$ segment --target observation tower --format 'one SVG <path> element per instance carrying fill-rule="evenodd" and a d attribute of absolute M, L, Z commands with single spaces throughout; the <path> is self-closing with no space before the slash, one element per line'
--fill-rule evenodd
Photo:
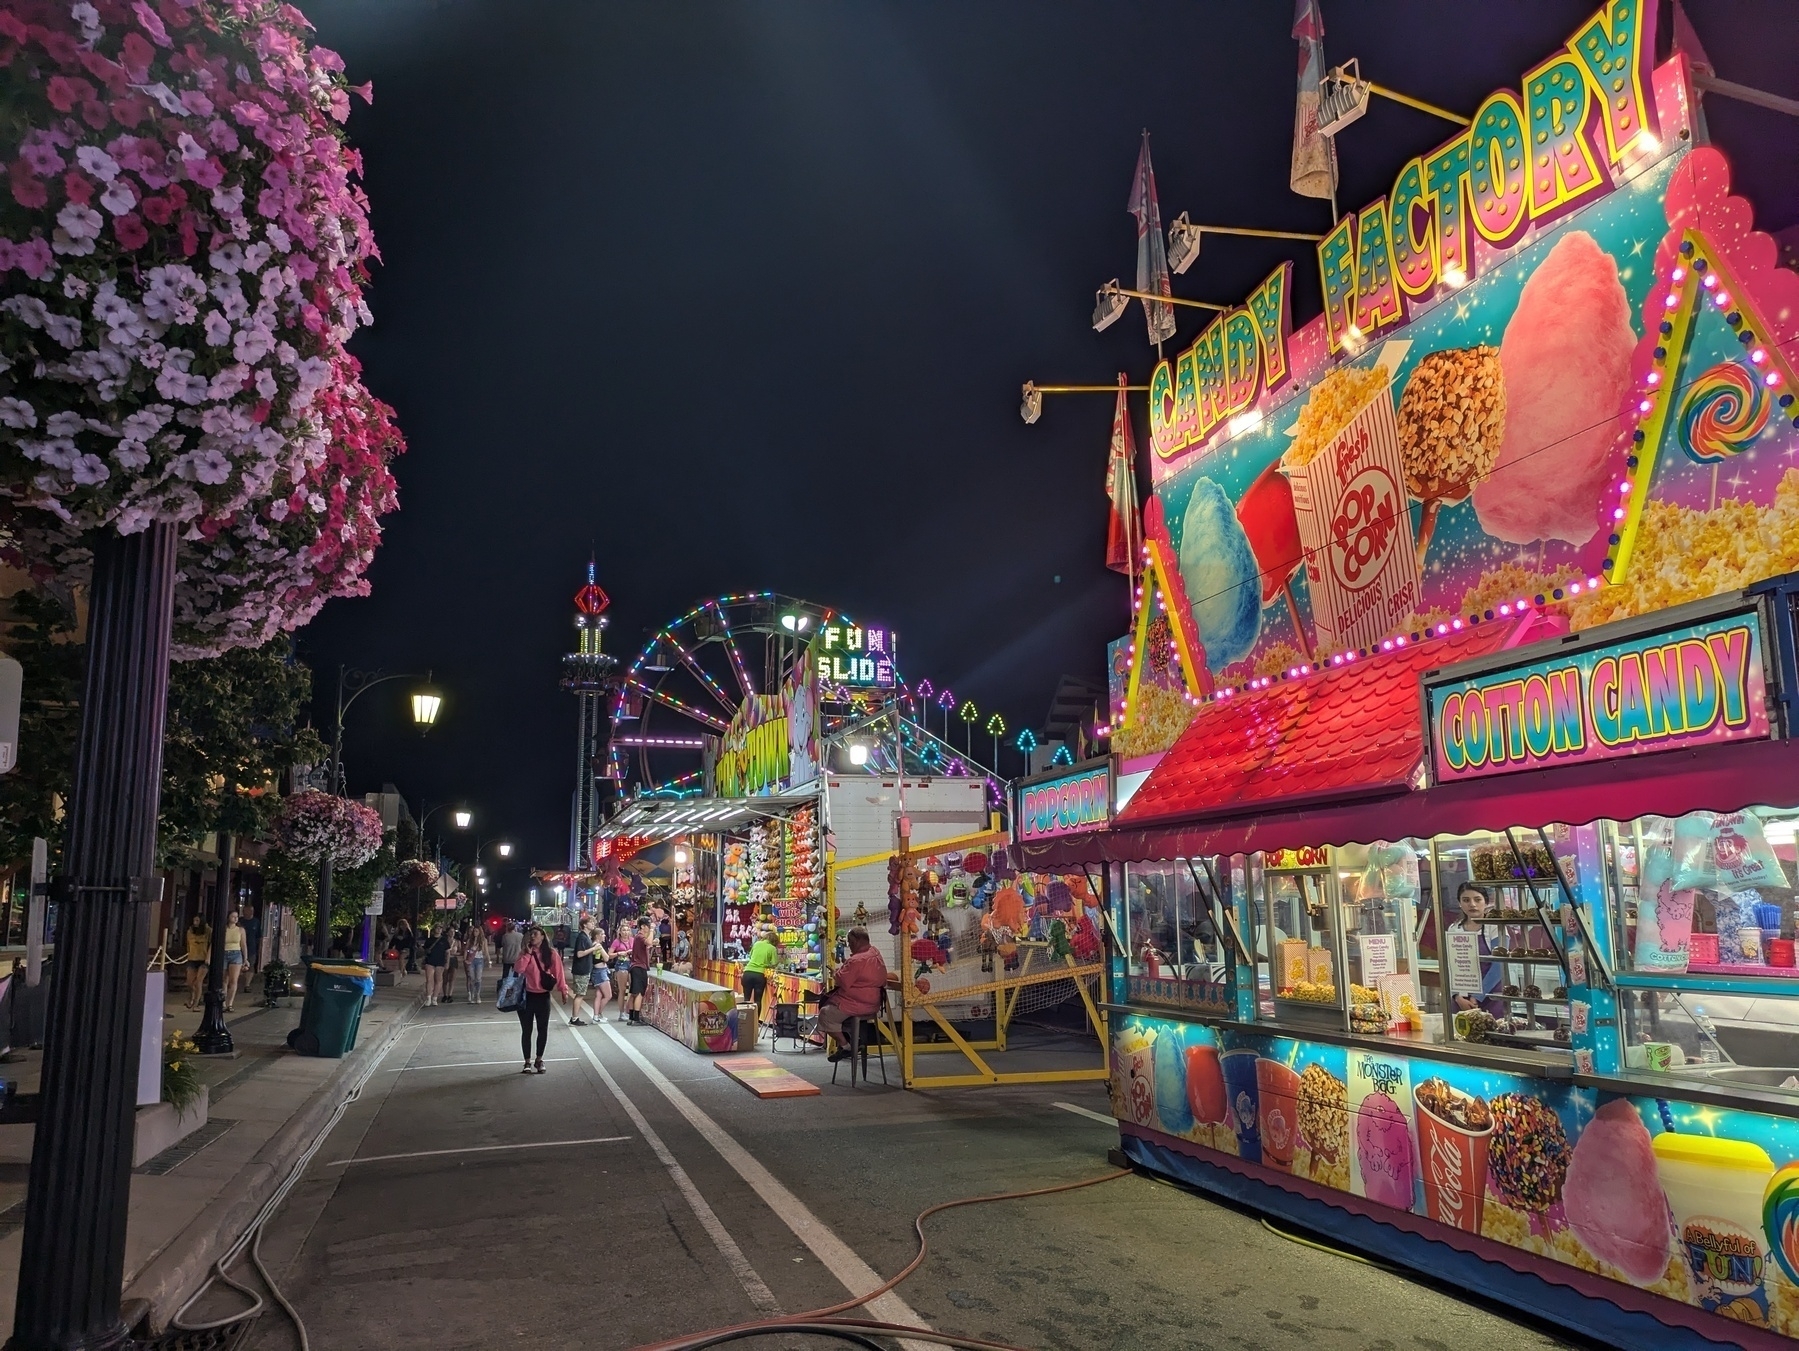
<path fill-rule="evenodd" d="M 589 850 L 601 820 L 600 785 L 595 760 L 605 751 L 607 718 L 604 697 L 616 686 L 617 660 L 602 651 L 603 632 L 609 622 L 604 613 L 611 601 L 596 580 L 596 562 L 590 558 L 585 583 L 574 596 L 577 649 L 562 658 L 561 687 L 575 695 L 578 707 L 576 781 L 572 801 L 568 867 L 575 872 L 592 868 Z"/>

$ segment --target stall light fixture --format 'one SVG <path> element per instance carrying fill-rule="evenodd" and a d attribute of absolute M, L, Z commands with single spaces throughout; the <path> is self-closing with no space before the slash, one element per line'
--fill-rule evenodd
<path fill-rule="evenodd" d="M 865 743 L 857 742 L 850 742 L 848 748 L 848 754 L 851 765 L 859 767 L 866 765 L 869 758 L 869 748 Z"/>
<path fill-rule="evenodd" d="M 1039 420 L 1042 408 L 1042 395 L 1046 393 L 1101 393 L 1115 396 L 1121 387 L 1117 384 L 1039 385 L 1026 381 L 1022 387 L 1022 397 L 1019 411 L 1022 420 L 1028 425 L 1033 425 Z M 928 680 L 920 682 L 918 692 L 920 696 L 928 699 L 932 692 Z M 1148 385 L 1126 385 L 1122 387 L 1129 392 L 1147 392 Z"/>
<path fill-rule="evenodd" d="M 690 858 L 689 851 L 683 846 L 677 845 L 673 853 L 673 861 L 678 866 L 684 866 L 689 862 Z"/>
<path fill-rule="evenodd" d="M 1324 236 L 1311 233 L 1243 227 L 1229 227 L 1193 224 L 1187 213 L 1183 211 L 1169 224 L 1167 255 L 1170 269 L 1177 274 L 1184 274 L 1199 255 L 1204 234 L 1214 234 L 1264 238 L 1287 239 L 1314 242 L 1321 240 Z"/>

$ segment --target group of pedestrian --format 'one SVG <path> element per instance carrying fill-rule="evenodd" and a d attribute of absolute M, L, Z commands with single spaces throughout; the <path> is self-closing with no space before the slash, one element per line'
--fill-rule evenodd
<path fill-rule="evenodd" d="M 201 912 L 196 911 L 183 934 L 183 955 L 186 977 L 186 1008 L 193 1010 L 201 1007 L 210 970 L 214 933 Z M 224 1009 L 233 1010 L 236 995 L 252 965 L 255 951 L 250 934 L 237 909 L 228 912 L 226 925 L 219 936 L 225 958 Z"/>
<path fill-rule="evenodd" d="M 426 977 L 426 1007 L 454 1002 L 456 976 L 460 972 L 463 978 L 465 1003 L 484 1003 L 484 973 L 495 954 L 495 946 L 482 925 L 470 919 L 457 924 L 439 924 L 431 927 L 424 941 L 421 963 Z"/>

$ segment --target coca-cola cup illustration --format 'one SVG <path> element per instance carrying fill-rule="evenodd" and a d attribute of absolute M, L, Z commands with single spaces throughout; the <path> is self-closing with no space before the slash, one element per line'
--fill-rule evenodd
<path fill-rule="evenodd" d="M 1239 1049 L 1225 1052 L 1221 1057 L 1231 1120 L 1237 1136 L 1239 1157 L 1249 1162 L 1261 1162 L 1262 1149 L 1259 1131 L 1257 1054 L 1253 1050 Z"/>
<path fill-rule="evenodd" d="M 1450 1087 L 1442 1078 L 1431 1078 L 1418 1087 L 1413 1094 L 1426 1212 L 1432 1219 L 1476 1235 L 1480 1233 L 1493 1121 L 1486 1100 Z"/>
<path fill-rule="evenodd" d="M 1283 1171 L 1290 1171 L 1297 1141 L 1299 1076 L 1283 1062 L 1259 1057 L 1255 1065 L 1259 1102 L 1259 1134 L 1263 1163 Z"/>

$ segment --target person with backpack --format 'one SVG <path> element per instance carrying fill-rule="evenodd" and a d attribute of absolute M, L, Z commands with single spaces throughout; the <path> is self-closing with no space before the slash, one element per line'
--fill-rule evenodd
<path fill-rule="evenodd" d="M 546 1045 L 552 992 L 558 993 L 566 1000 L 571 997 L 561 960 L 541 926 L 532 925 L 514 970 L 524 984 L 523 996 L 517 1008 L 521 1029 L 521 1048 L 524 1061 L 523 1073 L 544 1074 L 543 1053 Z M 533 1060 L 531 1043 L 533 1023 L 536 1027 L 536 1052 Z"/>
<path fill-rule="evenodd" d="M 523 949 L 524 937 L 517 922 L 508 920 L 502 937 L 499 944 L 499 957 L 502 969 L 501 976 L 502 980 L 513 972 L 514 967 Z"/>

